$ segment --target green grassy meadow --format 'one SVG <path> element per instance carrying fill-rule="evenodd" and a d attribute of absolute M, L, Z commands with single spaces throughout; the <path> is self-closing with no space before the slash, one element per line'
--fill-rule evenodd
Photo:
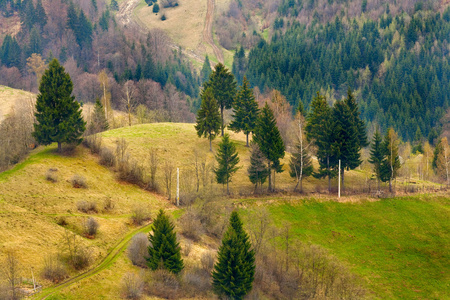
<path fill-rule="evenodd" d="M 450 299 L 450 201 L 448 197 L 437 197 L 430 194 L 410 197 L 386 199 L 375 201 L 362 201 L 355 203 L 341 203 L 333 201 L 320 201 L 313 199 L 278 201 L 270 205 L 265 205 L 276 225 L 290 224 L 294 238 L 306 243 L 312 243 L 321 245 L 338 258 L 348 264 L 352 270 L 366 280 L 368 288 L 375 298 L 386 299 Z"/>

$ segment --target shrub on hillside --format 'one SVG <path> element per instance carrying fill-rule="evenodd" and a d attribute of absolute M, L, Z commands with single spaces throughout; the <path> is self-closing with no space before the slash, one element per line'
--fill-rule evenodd
<path fill-rule="evenodd" d="M 92 217 L 90 217 L 83 221 L 83 228 L 85 235 L 89 236 L 90 237 L 95 237 L 96 233 L 97 234 L 99 226 L 99 223 Z"/>
<path fill-rule="evenodd" d="M 131 218 L 132 223 L 139 226 L 144 222 L 149 220 L 151 219 L 151 215 L 148 209 L 144 206 L 137 206 L 133 208 Z"/>
<path fill-rule="evenodd" d="M 68 275 L 67 271 L 64 265 L 58 260 L 56 256 L 52 255 L 49 255 L 44 258 L 44 266 L 42 272 L 42 277 L 55 283 L 59 282 L 65 279 Z"/>
<path fill-rule="evenodd" d="M 106 211 L 110 211 L 114 209 L 115 205 L 111 198 L 109 197 L 108 197 L 104 200 L 103 209 Z"/>
<path fill-rule="evenodd" d="M 154 3 L 152 11 L 154 12 L 152 13 L 158 13 L 160 9 L 159 6 L 159 4 L 155 3 Z"/>
<path fill-rule="evenodd" d="M 83 139 L 83 145 L 89 149 L 90 149 L 91 153 L 94 154 L 99 154 L 101 150 L 102 140 L 102 138 L 100 134 L 93 134 L 88 136 Z"/>
<path fill-rule="evenodd" d="M 84 213 L 96 213 L 98 212 L 97 205 L 95 202 L 89 201 L 78 201 L 76 205 L 77 206 L 77 210 Z"/>
<path fill-rule="evenodd" d="M 58 176 L 56 172 L 59 170 L 55 168 L 51 168 L 47 170 L 46 175 L 46 180 L 54 183 L 58 181 Z"/>
<path fill-rule="evenodd" d="M 85 246 L 77 239 L 77 235 L 67 230 L 66 229 L 63 238 L 62 244 L 60 247 L 60 258 L 77 271 L 85 268 L 89 266 L 92 260 L 92 253 L 91 249 Z"/>
<path fill-rule="evenodd" d="M 141 267 L 147 267 L 147 263 L 146 258 L 148 258 L 148 247 L 150 243 L 146 234 L 142 233 L 137 233 L 139 234 L 134 235 L 129 245 L 127 253 L 129 258 L 132 262 L 133 264 L 138 266 Z"/>
<path fill-rule="evenodd" d="M 149 294 L 162 298 L 169 299 L 175 299 L 179 298 L 179 294 L 180 284 L 176 275 L 173 273 L 165 269 L 158 269 L 152 273 L 151 280 L 149 286 Z"/>
<path fill-rule="evenodd" d="M 138 299 L 142 296 L 144 288 L 144 282 L 141 277 L 137 274 L 131 273 L 127 273 L 123 276 L 122 281 L 122 291 L 125 298 L 130 299 Z"/>
<path fill-rule="evenodd" d="M 183 275 L 183 289 L 187 294 L 188 296 L 193 297 L 198 297 L 198 295 L 206 292 L 211 289 L 211 279 L 210 272 L 208 272 L 203 269 L 196 267 L 186 270 Z"/>
<path fill-rule="evenodd" d="M 108 148 L 104 147 L 102 147 L 100 151 L 100 159 L 99 163 L 107 167 L 114 167 L 116 162 L 115 157 L 113 151 Z"/>
<path fill-rule="evenodd" d="M 77 174 L 76 174 L 70 179 L 71 183 L 74 188 L 83 188 L 87 189 L 88 187 L 85 177 Z"/>
<path fill-rule="evenodd" d="M 186 237 L 195 241 L 198 241 L 204 232 L 202 224 L 198 215 L 193 209 L 188 209 L 180 218 L 178 222 L 179 222 L 179 226 L 181 230 L 180 230 L 182 235 Z"/>

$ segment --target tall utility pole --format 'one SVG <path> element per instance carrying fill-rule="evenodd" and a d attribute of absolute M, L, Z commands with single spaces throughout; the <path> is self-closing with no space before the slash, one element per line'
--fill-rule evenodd
<path fill-rule="evenodd" d="M 177 168 L 177 191 L 176 198 L 177 206 L 179 206 L 179 198 L 180 200 L 179 195 L 179 168 Z"/>
<path fill-rule="evenodd" d="M 341 174 L 341 160 L 339 160 L 339 169 L 338 174 L 339 172 L 338 177 L 338 198 L 340 198 L 340 190 Z"/>

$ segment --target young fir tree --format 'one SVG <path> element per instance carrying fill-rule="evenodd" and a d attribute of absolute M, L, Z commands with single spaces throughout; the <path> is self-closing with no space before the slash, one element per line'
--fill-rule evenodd
<path fill-rule="evenodd" d="M 386 134 L 384 139 L 383 144 L 384 157 L 381 164 L 381 181 L 385 182 L 389 181 L 389 191 L 392 192 L 392 182 L 397 176 L 398 171 L 401 167 L 399 158 L 398 149 L 398 143 L 399 145 L 398 137 L 396 133 L 393 128 L 390 128 Z"/>
<path fill-rule="evenodd" d="M 381 165 L 384 157 L 384 153 L 381 134 L 380 133 L 377 129 L 373 138 L 370 153 L 369 163 L 373 164 L 374 169 L 373 170 L 377 179 L 377 187 L 378 191 L 380 189 L 381 169 Z"/>
<path fill-rule="evenodd" d="M 244 231 L 242 222 L 239 217 L 237 212 L 233 211 L 230 218 L 230 223 L 226 231 L 222 240 L 222 244 L 219 248 L 217 261 L 214 267 L 212 274 L 213 282 L 212 281 L 213 289 L 217 295 L 228 297 L 232 299 L 242 299 L 251 290 L 255 272 L 255 254 L 250 244 L 248 234 Z"/>
<path fill-rule="evenodd" d="M 233 131 L 238 132 L 243 131 L 246 136 L 246 146 L 249 147 L 249 142 L 248 137 L 250 133 L 254 132 L 259 111 L 257 102 L 255 100 L 252 90 L 250 89 L 248 80 L 244 77 L 242 86 L 239 91 L 233 104 L 233 120 L 228 127 Z"/>
<path fill-rule="evenodd" d="M 207 81 L 208 81 L 212 72 L 212 71 L 209 58 L 208 55 L 206 55 L 204 63 L 202 67 L 201 74 L 201 83 L 203 84 Z"/>
<path fill-rule="evenodd" d="M 251 183 L 255 184 L 255 193 L 257 190 L 258 184 L 262 187 L 268 176 L 270 171 L 267 167 L 267 161 L 264 155 L 261 151 L 256 143 L 251 143 L 250 150 L 250 165 L 247 170 Z"/>
<path fill-rule="evenodd" d="M 307 139 L 315 145 L 317 149 L 317 153 L 316 153 L 319 164 L 319 170 L 314 176 L 318 178 L 328 177 L 328 187 L 331 192 L 331 178 L 336 177 L 336 172 L 333 168 L 335 165 L 335 157 L 332 150 L 332 144 L 334 141 L 333 119 L 331 110 L 326 101 L 326 98 L 317 91 L 317 95 L 313 100 L 311 104 L 311 112 L 308 114 L 306 127 L 305 127 Z"/>
<path fill-rule="evenodd" d="M 210 151 L 212 151 L 212 141 L 218 134 L 220 130 L 220 115 L 219 115 L 217 103 L 212 92 L 211 88 L 208 88 L 202 92 L 201 97 L 202 99 L 201 106 L 197 114 L 196 123 L 195 128 L 199 137 L 203 136 L 208 138 L 210 143 Z"/>
<path fill-rule="evenodd" d="M 229 194 L 229 184 L 233 175 L 239 168 L 237 165 L 239 163 L 239 159 L 237 151 L 234 143 L 230 141 L 229 135 L 225 134 L 219 144 L 219 147 L 216 156 L 215 156 L 218 163 L 218 167 L 213 169 L 216 176 L 217 183 L 222 184 L 226 184 L 227 188 L 227 194 Z"/>
<path fill-rule="evenodd" d="M 333 120 L 333 124 L 334 140 L 332 144 L 333 153 L 335 158 L 334 163 L 338 165 L 338 161 L 341 160 L 341 169 L 342 187 L 345 188 L 345 170 L 352 170 L 359 166 L 362 162 L 360 158 L 360 151 L 362 147 L 367 145 L 367 139 L 364 122 L 360 119 L 358 107 L 354 97 L 350 89 L 349 88 L 347 98 L 343 101 L 339 101 L 335 102 L 332 112 Z"/>
<path fill-rule="evenodd" d="M 304 125 L 305 121 L 302 112 L 303 107 L 300 101 L 300 105 L 296 116 L 296 122 L 298 126 L 297 137 L 298 140 L 293 153 L 290 160 L 290 176 L 296 178 L 297 182 L 294 190 L 295 192 L 300 184 L 300 192 L 303 192 L 303 188 L 302 185 L 304 177 L 310 176 L 313 172 L 313 168 L 310 155 L 308 151 L 308 147 L 306 139 L 304 135 Z"/>
<path fill-rule="evenodd" d="M 149 257 L 147 259 L 147 264 L 151 270 L 155 270 L 162 267 L 173 273 L 178 274 L 184 267 L 180 252 L 181 249 L 176 239 L 176 234 L 174 231 L 174 226 L 165 213 L 161 208 L 153 225 L 153 232 L 149 234 L 150 245 L 148 248 Z"/>
<path fill-rule="evenodd" d="M 271 169 L 275 169 L 275 172 L 280 172 L 282 166 L 279 160 L 285 156 L 285 147 L 279 131 L 272 111 L 266 102 L 264 107 L 261 111 L 257 120 L 255 130 L 253 136 L 253 141 L 258 145 L 260 150 L 264 155 L 267 160 L 269 173 L 268 177 L 269 179 L 269 191 L 273 191 L 275 188 L 273 179 L 272 181 Z"/>
<path fill-rule="evenodd" d="M 226 67 L 221 63 L 220 63 L 215 66 L 215 70 L 212 72 L 208 81 L 204 83 L 204 89 L 210 87 L 213 93 L 213 96 L 219 105 L 221 117 L 221 135 L 224 136 L 224 120 L 223 115 L 224 109 L 230 109 L 236 94 L 236 83 L 234 77 Z"/>
<path fill-rule="evenodd" d="M 97 98 L 94 106 L 94 110 L 92 113 L 91 118 L 91 122 L 89 126 L 89 131 L 92 135 L 93 134 L 105 131 L 109 128 L 109 125 L 105 115 L 105 112 L 103 106 L 98 98 Z"/>
<path fill-rule="evenodd" d="M 81 115 L 80 105 L 72 95 L 73 85 L 69 75 L 59 63 L 56 59 L 53 59 L 41 79 L 36 102 L 36 111 L 35 115 L 36 119 L 33 135 L 39 144 L 47 145 L 57 141 L 58 145 L 58 151 L 61 151 L 61 147 L 62 143 L 80 143 L 82 140 L 82 135 L 85 130 L 85 123 Z"/>

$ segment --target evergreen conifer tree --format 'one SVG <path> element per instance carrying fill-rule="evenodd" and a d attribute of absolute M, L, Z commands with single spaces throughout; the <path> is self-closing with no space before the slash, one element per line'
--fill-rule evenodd
<path fill-rule="evenodd" d="M 53 142 L 58 142 L 58 151 L 61 151 L 61 143 L 80 143 L 82 140 L 82 135 L 85 130 L 85 123 L 81 115 L 80 105 L 72 95 L 73 85 L 69 75 L 59 63 L 56 59 L 53 59 L 41 79 L 36 102 L 36 122 L 34 125 L 34 130 L 33 135 L 39 143 L 47 145 Z"/>
<path fill-rule="evenodd" d="M 384 158 L 384 153 L 381 134 L 380 133 L 377 129 L 372 140 L 372 143 L 370 153 L 369 163 L 373 164 L 374 172 L 377 179 L 377 189 L 379 190 L 380 186 L 381 172 L 381 165 Z"/>
<path fill-rule="evenodd" d="M 150 245 L 148 248 L 149 256 L 147 259 L 147 264 L 151 270 L 155 270 L 162 267 L 173 273 L 177 274 L 182 270 L 184 266 L 180 251 L 181 249 L 176 239 L 176 234 L 174 231 L 174 226 L 165 213 L 161 208 L 153 225 L 153 232 L 149 234 Z"/>
<path fill-rule="evenodd" d="M 285 147 L 276 123 L 274 115 L 267 103 L 261 111 L 257 120 L 255 130 L 253 136 L 253 141 L 259 146 L 260 150 L 264 155 L 267 158 L 269 174 L 269 191 L 273 191 L 275 189 L 274 180 L 272 181 L 271 171 L 269 170 L 273 169 L 278 172 L 280 171 L 282 166 L 279 161 L 285 154 Z"/>
<path fill-rule="evenodd" d="M 258 145 L 256 143 L 252 143 L 250 147 L 250 165 L 247 170 L 251 183 L 255 184 L 255 191 L 257 191 L 258 183 L 262 187 L 270 172 L 267 166 L 267 161 L 264 155 L 260 150 Z"/>
<path fill-rule="evenodd" d="M 215 70 L 211 74 L 209 81 L 205 82 L 204 89 L 211 87 L 214 97 L 219 105 L 221 117 L 221 135 L 224 136 L 224 120 L 223 115 L 224 109 L 230 109 L 236 94 L 236 83 L 234 77 L 226 67 L 221 63 L 220 63 L 215 66 Z"/>
<path fill-rule="evenodd" d="M 42 0 L 37 0 L 35 11 L 35 22 L 39 24 L 39 25 L 42 30 L 47 23 L 47 19 L 48 19 L 44 8 L 42 4 Z"/>
<path fill-rule="evenodd" d="M 201 83 L 203 84 L 207 81 L 208 81 L 210 76 L 212 72 L 212 71 L 209 58 L 207 54 L 202 68 L 200 78 L 201 76 Z"/>
<path fill-rule="evenodd" d="M 98 98 L 97 98 L 94 106 L 94 110 L 91 117 L 91 122 L 89 126 L 89 131 L 92 135 L 93 134 L 105 131 L 109 128 L 109 125 L 105 115 L 105 112 L 103 106 Z"/>
<path fill-rule="evenodd" d="M 249 142 L 248 137 L 251 132 L 254 132 L 259 111 L 257 102 L 256 102 L 252 91 L 249 87 L 249 83 L 245 76 L 242 86 L 239 91 L 233 104 L 233 120 L 228 127 L 233 131 L 237 132 L 242 131 L 246 134 L 246 146 L 249 147 Z"/>
<path fill-rule="evenodd" d="M 317 148 L 317 156 L 319 164 L 319 170 L 314 176 L 318 178 L 328 177 L 328 183 L 329 191 L 331 191 L 331 178 L 336 176 L 336 172 L 333 168 L 335 165 L 335 156 L 333 155 L 332 146 L 334 139 L 333 123 L 332 112 L 326 101 L 326 98 L 317 91 L 317 95 L 313 100 L 311 104 L 311 112 L 308 114 L 306 127 L 307 139 L 313 143 Z"/>
<path fill-rule="evenodd" d="M 255 254 L 250 244 L 248 234 L 244 231 L 242 222 L 237 212 L 233 211 L 230 218 L 230 223 L 225 233 L 220 247 L 218 253 L 218 257 L 212 273 L 213 283 L 213 290 L 220 296 L 225 296 L 234 299 L 242 299 L 251 290 L 255 272 Z"/>
<path fill-rule="evenodd" d="M 202 99 L 201 106 L 197 114 L 196 123 L 195 128 L 199 137 L 203 136 L 208 138 L 210 143 L 210 151 L 212 151 L 212 141 L 220 131 L 220 115 L 219 115 L 217 103 L 210 88 L 208 88 L 202 92 L 201 97 Z"/>
<path fill-rule="evenodd" d="M 398 149 L 398 143 L 399 145 L 398 137 L 396 133 L 393 128 L 390 128 L 386 134 L 383 142 L 384 158 L 381 165 L 381 181 L 385 182 L 389 181 L 389 191 L 392 192 L 392 182 L 397 176 L 398 171 L 401 167 L 399 158 Z"/>
<path fill-rule="evenodd" d="M 225 134 L 219 144 L 219 147 L 216 155 L 216 159 L 218 163 L 218 167 L 213 169 L 216 176 L 217 183 L 222 184 L 226 184 L 227 188 L 227 194 L 229 194 L 229 182 L 231 182 L 231 178 L 233 175 L 239 168 L 237 165 L 239 163 L 239 159 L 235 144 L 231 142 L 228 134 Z"/>

